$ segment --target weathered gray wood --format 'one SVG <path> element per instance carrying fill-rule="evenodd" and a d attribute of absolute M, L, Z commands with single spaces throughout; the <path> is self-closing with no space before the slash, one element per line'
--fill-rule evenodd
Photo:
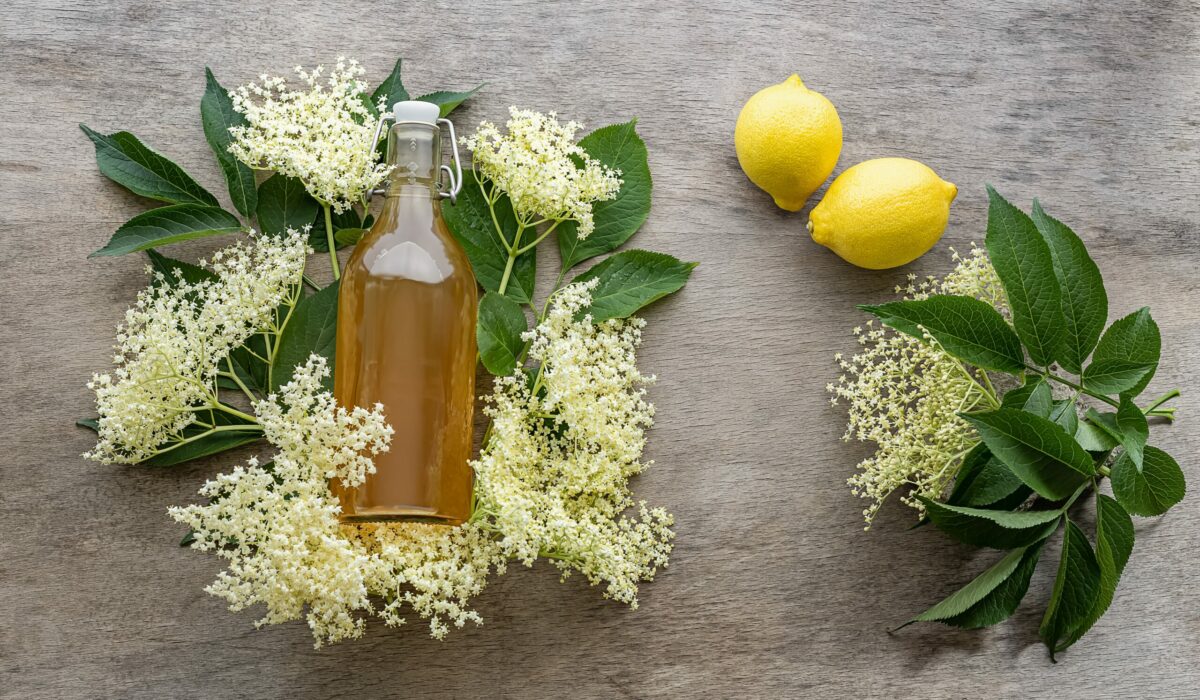
<path fill-rule="evenodd" d="M 830 408 L 823 387 L 834 373 L 831 354 L 852 349 L 853 303 L 885 297 L 905 271 L 871 273 L 848 267 L 804 236 L 805 216 L 783 214 L 742 176 L 732 150 L 733 119 L 750 93 L 795 71 L 838 105 L 847 133 L 840 169 L 873 156 L 919 157 L 961 188 L 945 243 L 910 268 L 921 275 L 947 269 L 949 248 L 983 240 L 986 181 L 1026 205 L 1034 195 L 1084 235 L 1108 280 L 1114 316 L 1149 304 L 1163 330 L 1165 354 L 1152 388 L 1183 387 L 1180 426 L 1156 429 L 1155 440 L 1178 457 L 1192 483 L 1200 483 L 1198 297 L 1200 18 L 1196 2 L 1093 4 L 1000 1 L 844 3 L 824 0 L 785 7 L 767 2 L 489 3 L 13 2 L 0 8 L 0 186 L 3 456 L 0 471 L 0 696 L 18 698 L 133 697 L 733 697 L 1194 697 L 1200 684 L 1200 607 L 1196 603 L 1200 516 L 1192 496 L 1166 518 L 1137 521 L 1138 544 L 1111 613 L 1055 667 L 1037 642 L 1038 608 L 1028 607 L 1002 626 L 979 633 L 916 625 L 892 637 L 884 631 L 971 577 L 987 561 L 930 530 L 907 532 L 908 513 L 890 505 L 868 535 L 844 482 L 863 449 L 839 442 L 842 414 Z M 71 422 L 93 413 L 83 381 L 109 361 L 112 329 L 142 283 L 139 258 L 84 259 L 144 203 L 103 179 L 76 121 L 106 131 L 125 127 L 173 157 L 217 193 L 225 188 L 198 125 L 205 63 L 228 85 L 343 53 L 359 57 L 379 79 L 399 54 L 416 90 L 489 84 L 457 121 L 501 118 L 510 102 L 550 110 L 597 125 L 636 116 L 651 151 L 656 206 L 638 243 L 703 263 L 684 292 L 651 310 L 642 366 L 660 376 L 650 454 L 658 464 L 636 483 L 639 494 L 677 514 L 679 538 L 671 567 L 645 589 L 637 612 L 609 602 L 576 578 L 563 585 L 547 566 L 499 577 L 479 601 L 487 624 L 435 643 L 417 623 L 316 652 L 302 623 L 259 631 L 200 590 L 218 571 L 218 561 L 175 546 L 181 530 L 164 515 L 167 505 L 187 502 L 226 459 L 170 470 L 102 467 L 79 459 L 92 437 Z M 1049 572 L 1040 571 L 1028 600 L 1045 599 Z"/>

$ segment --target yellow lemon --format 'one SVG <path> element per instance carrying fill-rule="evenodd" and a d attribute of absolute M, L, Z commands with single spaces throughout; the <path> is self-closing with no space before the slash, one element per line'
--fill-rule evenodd
<path fill-rule="evenodd" d="M 735 129 L 735 148 L 740 165 L 751 181 L 772 196 L 779 207 L 789 211 L 799 211 L 809 196 L 824 183 L 835 167 L 842 147 L 842 125 L 834 105 L 821 94 L 808 89 L 797 75 L 793 75 L 784 82 L 764 88 L 751 97 L 741 111 Z"/>
<path fill-rule="evenodd" d="M 846 261 L 866 269 L 886 269 L 907 264 L 930 250 L 943 234 L 948 222 L 950 204 L 957 195 L 957 186 L 943 180 L 929 167 L 917 161 L 901 158 L 882 158 L 862 162 L 841 173 L 829 187 L 824 197 L 811 212 L 808 227 L 814 241 L 829 248 Z"/>

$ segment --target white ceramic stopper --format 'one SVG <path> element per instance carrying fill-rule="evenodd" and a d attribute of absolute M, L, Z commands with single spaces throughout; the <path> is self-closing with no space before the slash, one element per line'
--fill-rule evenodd
<path fill-rule="evenodd" d="M 393 107 L 394 123 L 415 122 L 435 125 L 440 113 L 440 107 L 432 103 L 416 100 L 396 102 Z"/>

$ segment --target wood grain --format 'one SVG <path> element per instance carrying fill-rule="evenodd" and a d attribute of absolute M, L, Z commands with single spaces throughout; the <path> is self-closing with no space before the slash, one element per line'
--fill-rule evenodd
<path fill-rule="evenodd" d="M 832 2 L 425 2 L 10 2 L 0 9 L 0 182 L 3 458 L 0 462 L 0 696 L 13 698 L 460 697 L 1195 697 L 1200 682 L 1200 606 L 1196 605 L 1200 518 L 1194 495 L 1165 518 L 1137 521 L 1138 543 L 1112 610 L 1082 642 L 1052 665 L 1035 637 L 1041 605 L 1027 605 L 1008 623 L 979 633 L 916 625 L 890 637 L 885 630 L 954 589 L 990 561 L 930 530 L 908 532 L 909 512 L 889 505 L 871 533 L 861 532 L 860 505 L 843 484 L 864 448 L 839 442 L 842 416 L 827 403 L 833 353 L 853 349 L 854 303 L 885 298 L 904 274 L 945 272 L 950 248 L 983 240 L 987 181 L 1022 205 L 1035 197 L 1084 236 L 1107 279 L 1114 316 L 1150 304 L 1164 334 L 1164 359 L 1150 390 L 1183 387 L 1179 426 L 1156 428 L 1154 439 L 1200 484 L 1200 372 L 1199 235 L 1200 9 L 1196 2 Z M 478 603 L 487 624 L 433 642 L 417 623 L 316 652 L 302 623 L 255 631 L 247 614 L 234 615 L 200 590 L 218 571 L 218 561 L 175 546 L 182 531 L 164 515 L 168 505 L 188 502 L 225 459 L 166 470 L 98 466 L 80 459 L 92 436 L 71 423 L 93 411 L 83 382 L 109 361 L 114 326 L 142 283 L 139 258 L 84 259 L 144 203 L 101 177 L 77 121 L 102 131 L 130 129 L 222 194 L 225 188 L 199 126 L 204 64 L 228 85 L 343 54 L 360 57 L 377 81 L 400 54 L 415 91 L 489 85 L 457 119 L 501 118 L 510 103 L 554 110 L 597 126 L 636 116 L 651 153 L 656 207 L 636 243 L 702 263 L 685 291 L 651 309 L 642 365 L 661 378 L 652 395 L 659 411 L 649 450 L 657 465 L 637 481 L 638 493 L 678 516 L 678 547 L 669 569 L 645 588 L 637 612 L 607 601 L 577 578 L 562 584 L 546 565 L 497 578 Z M 749 94 L 794 72 L 835 101 L 847 136 L 839 171 L 868 157 L 918 157 L 961 188 L 944 243 L 906 270 L 871 273 L 850 268 L 804 236 L 805 215 L 780 212 L 742 176 L 732 150 L 732 123 Z M 1027 603 L 1043 602 L 1050 585 L 1048 569 L 1036 575 Z M 198 255 L 206 245 L 182 244 L 180 256 Z"/>

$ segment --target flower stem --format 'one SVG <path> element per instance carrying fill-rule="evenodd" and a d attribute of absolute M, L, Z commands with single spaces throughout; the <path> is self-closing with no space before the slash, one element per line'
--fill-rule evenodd
<path fill-rule="evenodd" d="M 502 295 L 505 293 L 514 265 L 516 259 L 519 254 L 518 247 L 525 228 L 522 224 L 519 223 L 512 245 L 508 247 L 509 254 L 504 272 L 497 292 Z M 496 228 L 502 240 L 504 240 L 503 232 L 498 228 Z"/>
<path fill-rule="evenodd" d="M 517 250 L 516 251 L 515 255 L 520 255 L 534 248 L 552 232 L 553 232 L 562 220 L 556 220 L 553 224 L 546 229 L 538 238 L 531 243 Z"/>
<path fill-rule="evenodd" d="M 336 282 L 340 277 L 340 272 L 331 214 L 331 208 L 329 204 L 322 203 L 330 260 L 333 278 Z"/>

